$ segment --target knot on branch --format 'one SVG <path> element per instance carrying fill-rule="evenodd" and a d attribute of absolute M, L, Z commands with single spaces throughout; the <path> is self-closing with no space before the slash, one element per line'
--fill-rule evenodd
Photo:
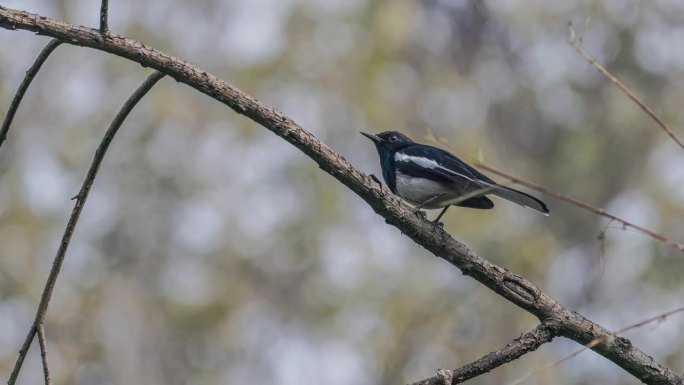
<path fill-rule="evenodd" d="M 506 271 L 502 281 L 502 287 L 508 294 L 514 297 L 526 307 L 533 307 L 539 297 L 539 289 L 524 278 Z"/>
<path fill-rule="evenodd" d="M 611 335 L 614 339 L 613 338 L 613 342 L 617 348 L 624 352 L 627 352 L 633 348 L 632 344 L 630 340 L 626 338 L 618 336 Z"/>

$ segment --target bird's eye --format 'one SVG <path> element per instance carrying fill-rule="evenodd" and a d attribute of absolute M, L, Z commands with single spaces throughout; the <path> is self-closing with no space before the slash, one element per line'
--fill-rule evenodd
<path fill-rule="evenodd" d="M 398 139 L 399 138 L 395 135 L 393 135 L 389 137 L 389 141 L 392 142 L 396 142 Z"/>

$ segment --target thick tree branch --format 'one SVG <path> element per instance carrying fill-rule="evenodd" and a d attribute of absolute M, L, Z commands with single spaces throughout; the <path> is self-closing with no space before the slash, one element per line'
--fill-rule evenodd
<path fill-rule="evenodd" d="M 551 341 L 557 334 L 558 325 L 551 322 L 544 322 L 531 331 L 519 337 L 501 349 L 490 353 L 469 364 L 457 369 L 451 370 L 439 370 L 437 375 L 428 379 L 413 383 L 412 385 L 447 385 L 458 384 L 485 373 L 514 360 L 530 352 L 534 351 L 544 344 Z"/>
<path fill-rule="evenodd" d="M 31 67 L 27 72 L 14 97 L 0 129 L 0 148 L 5 140 L 16 112 L 21 102 L 26 91 L 37 74 L 43 64 L 49 56 L 61 43 L 58 39 L 52 39 L 40 53 Z"/>
<path fill-rule="evenodd" d="M 564 357 L 549 364 L 543 366 L 531 372 L 509 385 L 514 385 L 521 384 L 529 378 L 551 368 L 559 365 L 564 362 L 597 345 L 603 343 L 604 337 L 600 337 L 591 341 L 583 347 Z M 630 330 L 635 329 L 650 323 L 658 321 L 659 322 L 664 320 L 670 316 L 684 311 L 684 307 L 679 307 L 679 308 L 662 313 L 648 318 L 631 325 L 622 328 L 613 332 L 616 335 L 622 334 Z"/>
<path fill-rule="evenodd" d="M 603 327 L 562 306 L 527 280 L 489 262 L 452 237 L 440 227 L 416 216 L 410 208 L 372 178 L 356 169 L 342 157 L 286 116 L 211 74 L 187 62 L 146 46 L 136 41 L 117 35 L 102 35 L 96 30 L 71 25 L 41 16 L 0 7 L 0 27 L 11 29 L 24 29 L 53 37 L 74 45 L 85 46 L 109 52 L 162 72 L 225 104 L 237 112 L 264 126 L 296 147 L 312 159 L 324 170 L 364 199 L 387 223 L 396 227 L 408 237 L 434 254 L 446 260 L 503 297 L 539 318 L 543 322 L 559 322 L 559 335 L 570 338 L 584 345 L 599 336 L 607 335 L 607 342 L 593 348 L 600 354 L 606 357 L 642 381 L 651 384 L 684 384 L 684 380 L 672 371 L 656 362 L 623 338 L 615 337 Z"/>
<path fill-rule="evenodd" d="M 108 148 L 118 130 L 130 112 L 142 98 L 165 74 L 156 71 L 134 92 L 114 118 L 96 151 L 95 155 L 79 192 L 75 197 L 76 201 L 66 227 L 45 286 L 38 308 L 34 322 L 27 335 L 7 384 L 13 385 L 16 381 L 26 355 L 36 332 L 43 328 L 46 313 L 65 255 L 81 213 L 98 171 Z"/>

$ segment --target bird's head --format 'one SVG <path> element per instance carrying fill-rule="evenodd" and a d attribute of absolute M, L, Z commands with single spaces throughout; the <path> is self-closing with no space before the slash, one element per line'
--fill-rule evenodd
<path fill-rule="evenodd" d="M 363 132 L 360 133 L 373 141 L 379 153 L 386 152 L 393 152 L 407 145 L 414 143 L 410 138 L 399 132 L 395 131 L 386 131 L 376 135 Z"/>

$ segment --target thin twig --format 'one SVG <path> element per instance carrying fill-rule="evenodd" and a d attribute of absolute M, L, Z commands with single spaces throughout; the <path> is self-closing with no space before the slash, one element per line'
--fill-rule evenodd
<path fill-rule="evenodd" d="M 631 325 L 627 326 L 614 332 L 617 334 L 621 334 L 628 331 L 645 325 L 655 321 L 663 321 L 668 317 L 674 314 L 679 313 L 684 311 L 684 306 L 676 309 L 665 312 L 651 317 Z"/>
<path fill-rule="evenodd" d="M 100 31 L 76 26 L 46 17 L 0 6 L 0 28 L 28 30 L 64 40 L 72 44 L 109 52 L 143 65 L 163 72 L 177 80 L 226 105 L 276 134 L 311 158 L 324 171 L 353 191 L 390 225 L 395 227 L 408 237 L 434 255 L 442 258 L 508 301 L 542 320 L 557 320 L 560 324 L 559 334 L 583 344 L 595 338 L 610 332 L 598 324 L 560 304 L 528 280 L 492 263 L 453 237 L 440 227 L 412 214 L 413 210 L 394 197 L 386 187 L 380 186 L 369 176 L 356 168 L 328 146 L 287 116 L 210 73 L 188 62 L 123 36 L 102 39 Z M 614 363 L 644 383 L 675 384 L 684 385 L 684 377 L 654 360 L 633 344 L 629 349 L 623 349 L 629 341 L 622 340 L 618 343 L 610 341 L 597 347 L 596 352 Z"/>
<path fill-rule="evenodd" d="M 604 209 L 596 207 L 561 193 L 555 191 L 541 185 L 533 183 L 494 168 L 477 160 L 476 166 L 510 180 L 515 183 L 519 184 L 562 200 L 575 206 L 620 223 L 625 227 L 629 227 L 634 229 L 645 235 L 650 237 L 678 250 L 684 252 L 684 244 L 665 237 L 650 230 L 630 222 L 605 211 Z"/>
<path fill-rule="evenodd" d="M 473 157 L 468 157 L 473 165 L 480 168 L 507 179 L 514 183 L 519 184 L 542 193 L 546 194 L 598 215 L 603 216 L 619 223 L 626 227 L 632 228 L 645 235 L 663 243 L 669 246 L 684 252 L 684 244 L 670 239 L 666 237 L 607 212 L 603 208 L 596 207 L 541 185 L 526 180 L 502 171 L 491 166 Z M 435 141 L 455 152 L 446 139 L 435 136 L 433 132 L 428 127 L 428 139 Z"/>
<path fill-rule="evenodd" d="M 436 376 L 420 381 L 414 383 L 411 385 L 449 385 L 461 383 L 499 367 L 537 349 L 542 345 L 551 341 L 556 335 L 556 326 L 549 323 L 541 323 L 534 329 L 516 339 L 501 349 L 488 354 L 460 368 L 452 370 L 439 370 Z"/>
<path fill-rule="evenodd" d="M 41 360 L 42 360 L 45 385 L 51 385 L 51 379 L 48 358 L 47 347 L 45 338 L 44 329 L 43 325 L 38 325 L 37 332 L 39 343 L 41 355 Z"/>
<path fill-rule="evenodd" d="M 27 354 L 37 329 L 35 321 L 34 321 L 23 344 L 19 351 L 16 363 L 8 381 L 8 385 L 13 385 L 16 381 L 20 369 Z"/>
<path fill-rule="evenodd" d="M 583 346 L 583 347 L 560 359 L 538 368 L 508 385 L 518 385 L 526 380 L 547 370 L 557 366 L 570 359 L 589 349 L 591 349 L 605 342 L 610 338 L 626 332 L 633 329 L 640 327 L 655 321 L 664 321 L 667 317 L 684 311 L 684 307 L 680 307 L 648 318 L 631 325 L 622 328 L 612 333 L 612 335 L 604 335 L 594 339 Z"/>
<path fill-rule="evenodd" d="M 100 17 L 100 32 L 103 34 L 108 34 L 109 32 L 108 19 L 108 0 L 102 0 L 101 2 Z"/>
<path fill-rule="evenodd" d="M 26 91 L 43 64 L 49 56 L 62 42 L 56 39 L 52 39 L 45 47 L 38 56 L 33 64 L 27 72 L 14 97 L 0 129 L 0 148 L 5 140 L 13 119 Z"/>
<path fill-rule="evenodd" d="M 130 112 L 142 98 L 165 74 L 158 72 L 154 72 L 145 81 L 128 99 L 112 121 L 101 142 L 97 149 L 90 168 L 87 173 L 81 188 L 76 198 L 76 202 L 73 208 L 45 286 L 36 315 L 35 320 L 25 340 L 14 368 L 8 381 L 8 385 L 14 385 L 29 347 L 37 330 L 42 327 L 50 299 L 68 247 L 82 210 L 105 154 L 116 133 Z"/>
<path fill-rule="evenodd" d="M 661 119 L 654 113 L 654 111 L 638 98 L 631 90 L 586 52 L 583 48 L 583 36 L 577 37 L 576 36 L 572 23 L 569 23 L 570 35 L 570 44 L 579 54 L 583 56 L 585 60 L 615 85 L 630 99 L 635 103 L 653 119 L 683 150 L 684 148 L 684 142 L 678 138 L 671 128 Z"/>

